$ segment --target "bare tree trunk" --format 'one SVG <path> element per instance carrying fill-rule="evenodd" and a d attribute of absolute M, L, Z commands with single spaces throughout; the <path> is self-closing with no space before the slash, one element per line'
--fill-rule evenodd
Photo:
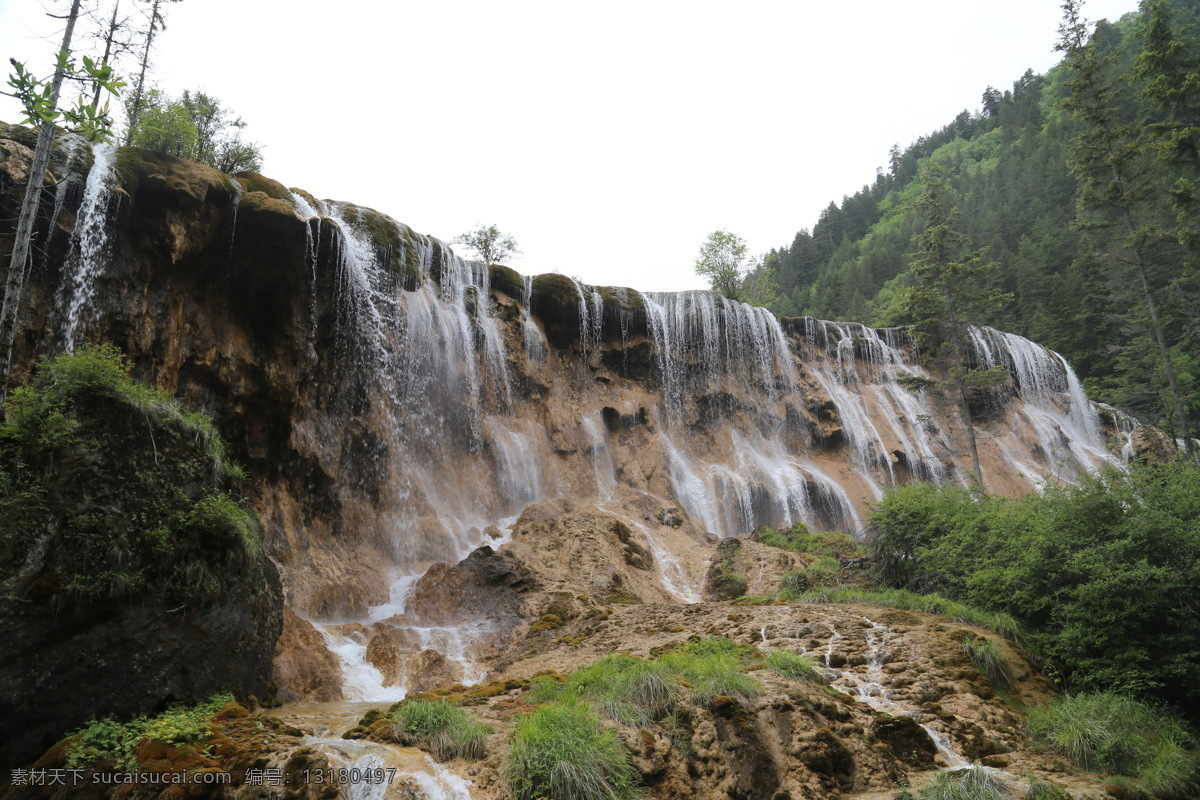
<path fill-rule="evenodd" d="M 0 403 L 5 399 L 10 378 L 13 338 L 30 255 L 33 230 L 39 206 L 44 174 L 49 163 L 56 128 L 52 123 L 42 122 L 21 208 L 12 254 L 5 282 L 4 302 L 0 314 L 0 390 Z M 81 0 L 73 0 L 59 52 L 69 52 Z M 52 82 L 50 109 L 56 108 L 64 75 L 63 70 L 56 70 Z"/>
<path fill-rule="evenodd" d="M 983 483 L 980 459 L 978 453 L 975 430 L 969 406 L 965 388 L 959 385 L 960 412 L 965 426 L 968 446 L 972 461 L 974 483 L 978 485 L 979 489 L 983 490 Z"/>
<path fill-rule="evenodd" d="M 105 49 L 101 64 L 108 64 L 111 55 L 115 37 L 119 26 L 118 22 L 119 0 L 114 5 L 113 15 L 105 38 Z M 93 107 L 99 109 L 99 102 L 102 88 L 97 80 L 94 86 L 93 103 Z"/>
<path fill-rule="evenodd" d="M 150 17 L 150 21 L 140 64 L 140 71 L 128 117 L 128 128 L 126 132 L 124 144 L 128 147 L 132 142 L 132 138 L 136 129 L 141 110 L 144 93 L 144 87 L 151 49 L 159 20 L 159 8 L 161 0 L 153 0 Z"/>

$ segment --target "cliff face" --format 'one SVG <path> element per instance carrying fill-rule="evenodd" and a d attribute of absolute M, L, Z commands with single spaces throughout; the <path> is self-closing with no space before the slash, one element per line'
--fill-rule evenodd
<path fill-rule="evenodd" d="M 676 572 L 658 578 L 666 593 L 685 598 L 703 579 L 688 543 L 794 521 L 855 532 L 883 488 L 918 478 L 965 481 L 965 453 L 956 413 L 938 396 L 939 375 L 919 365 L 905 332 L 808 319 L 784 319 L 704 292 L 657 294 L 580 285 L 563 275 L 521 276 L 509 269 L 463 261 L 442 244 L 367 208 L 319 201 L 255 174 L 228 176 L 200 165 L 130 149 L 90 148 L 60 142 L 51 171 L 60 182 L 47 188 L 15 358 L 24 376 L 37 356 L 97 338 L 129 352 L 141 376 L 214 413 L 238 460 L 249 466 L 256 508 L 267 527 L 267 551 L 280 567 L 290 606 L 305 616 L 357 615 L 388 599 L 395 574 L 418 576 L 430 562 L 454 562 L 495 537 L 530 503 L 555 496 L 598 505 L 603 511 L 654 522 L 650 540 Z M 1102 421 L 1061 359 L 1022 338 L 983 329 L 976 336 L 976 361 L 1009 368 L 1009 384 L 976 399 L 985 483 L 989 490 L 1015 494 L 1110 459 Z M 23 179 L 19 128 L 0 131 L 0 218 L 13 219 Z M 0 256 L 9 251 L 12 229 L 0 228 Z"/>

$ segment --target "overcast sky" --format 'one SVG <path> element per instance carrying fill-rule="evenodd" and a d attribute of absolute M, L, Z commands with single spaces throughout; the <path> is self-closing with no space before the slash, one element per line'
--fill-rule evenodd
<path fill-rule="evenodd" d="M 167 29 L 156 42 L 153 79 L 169 93 L 203 87 L 246 119 L 248 137 L 264 145 L 264 174 L 317 195 L 373 207 L 425 233 L 448 239 L 481 223 L 494 223 L 517 238 L 525 254 L 509 263 L 522 272 L 560 271 L 590 282 L 664 291 L 701 287 L 691 265 L 708 232 L 722 227 L 745 237 L 754 253 L 790 243 L 797 229 L 813 226 L 822 208 L 872 181 L 894 142 L 902 146 L 949 123 L 962 109 L 977 110 L 985 86 L 1007 89 L 1028 67 L 1043 73 L 1058 60 L 1053 50 L 1060 11 L 1058 0 L 860 0 L 856 2 L 612 0 L 603 3 L 460 0 L 307 2 L 303 0 L 187 0 L 166 5 Z M 61 31 L 43 13 L 50 0 L 0 0 L 0 53 L 48 70 Z M 1136 8 L 1137 0 L 1090 0 L 1085 9 L 1090 19 L 1115 19 Z M 0 120 L 16 121 L 18 113 L 9 98 L 0 98 Z"/>

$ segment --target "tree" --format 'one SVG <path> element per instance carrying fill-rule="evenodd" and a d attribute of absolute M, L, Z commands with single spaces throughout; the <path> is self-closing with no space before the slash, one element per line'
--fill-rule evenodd
<path fill-rule="evenodd" d="M 709 234 L 708 238 L 702 247 L 694 265 L 695 273 L 708 279 L 712 290 L 732 300 L 740 300 L 743 277 L 743 263 L 747 254 L 747 245 L 741 237 L 723 230 L 718 230 Z"/>
<path fill-rule="evenodd" d="M 182 0 L 149 0 L 150 4 L 147 27 L 141 57 L 139 61 L 139 72 L 127 109 L 127 127 L 124 145 L 131 145 L 135 131 L 138 127 L 147 89 L 146 78 L 150 62 L 150 56 L 157 31 L 166 28 L 162 10 L 163 3 L 178 2 Z"/>
<path fill-rule="evenodd" d="M 739 299 L 751 306 L 771 307 L 780 301 L 780 289 L 775 277 L 778 259 L 776 255 L 770 254 L 765 256 L 756 256 L 751 261 L 751 266 L 742 277 L 739 292 Z"/>
<path fill-rule="evenodd" d="M 978 251 L 965 252 L 966 237 L 953 228 L 959 212 L 953 200 L 949 169 L 937 163 L 927 160 L 922 171 L 923 192 L 916 206 L 923 218 L 923 228 L 914 238 L 918 250 L 910 255 L 910 268 L 915 284 L 907 294 L 918 342 L 946 366 L 948 378 L 942 386 L 951 391 L 958 405 L 972 462 L 974 480 L 982 486 L 982 475 L 970 402 L 971 396 L 976 392 L 1002 383 L 1008 377 L 1002 367 L 979 369 L 971 365 L 968 343 L 969 327 L 990 309 L 998 306 L 1007 298 L 997 292 L 980 289 L 978 284 L 980 276 L 991 266 L 984 263 Z"/>
<path fill-rule="evenodd" d="M 1069 165 L 1080 183 L 1076 201 L 1077 217 L 1075 226 L 1100 239 L 1110 263 L 1120 270 L 1131 268 L 1136 277 L 1172 399 L 1175 423 L 1189 453 L 1193 451 L 1190 421 L 1160 309 L 1158 289 L 1152 277 L 1152 244 L 1161 237 L 1155 226 L 1142 217 L 1151 188 L 1139 122 L 1121 117 L 1118 106 L 1121 84 L 1111 77 L 1114 54 L 1102 52 L 1098 39 L 1100 28 L 1089 38 L 1087 21 L 1081 16 L 1082 0 L 1067 0 L 1063 4 L 1064 16 L 1056 49 L 1065 53 L 1064 64 L 1069 74 L 1064 86 L 1069 90 L 1062 103 L 1077 121 L 1081 132 L 1072 140 Z"/>
<path fill-rule="evenodd" d="M 227 173 L 242 171 L 256 171 L 261 168 L 262 158 L 259 145 L 242 140 L 240 131 L 247 124 L 221 104 L 219 100 L 199 90 L 193 92 L 185 90 L 179 100 L 173 100 L 155 88 L 144 94 L 138 125 L 130 138 L 131 145 L 154 151 L 205 163 Z"/>
<path fill-rule="evenodd" d="M 106 105 L 102 107 L 81 100 L 73 110 L 61 111 L 57 106 L 64 78 L 75 77 L 94 81 L 108 92 L 115 94 L 123 84 L 107 64 L 98 64 L 84 56 L 82 69 L 76 66 L 71 54 L 71 44 L 81 0 L 73 0 L 66 22 L 53 76 L 48 84 L 33 77 L 21 63 L 12 60 L 15 72 L 8 82 L 24 106 L 27 123 L 37 125 L 39 129 L 35 151 L 28 177 L 7 274 L 3 280 L 5 291 L 0 317 L 0 402 L 7 395 L 13 339 L 31 248 L 33 229 L 40 201 L 45 171 L 49 163 L 52 144 L 60 121 L 80 131 L 92 141 L 108 138 L 111 124 Z"/>
<path fill-rule="evenodd" d="M 486 226 L 482 225 L 475 230 L 461 234 L 453 239 L 453 243 L 463 245 L 475 251 L 481 261 L 487 264 L 501 264 L 509 258 L 521 254 L 517 242 L 512 236 L 502 233 L 495 224 Z"/>

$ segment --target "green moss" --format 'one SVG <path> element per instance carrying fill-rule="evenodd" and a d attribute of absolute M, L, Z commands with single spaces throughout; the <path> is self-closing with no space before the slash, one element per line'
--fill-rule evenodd
<path fill-rule="evenodd" d="M 271 213 L 295 217 L 295 211 L 291 202 L 270 197 L 263 192 L 251 191 L 242 196 L 239 206 L 241 211 Z"/>
<path fill-rule="evenodd" d="M 521 298 L 524 286 L 524 277 L 511 268 L 500 264 L 488 265 L 490 282 L 491 286 L 500 290 L 512 297 Z"/>
<path fill-rule="evenodd" d="M 258 192 L 269 198 L 286 202 L 290 207 L 293 201 L 290 190 L 281 183 L 254 172 L 238 172 L 233 177 L 240 182 L 247 193 Z"/>
<path fill-rule="evenodd" d="M 129 363 L 111 346 L 84 346 L 73 355 L 43 361 L 30 385 L 11 392 L 6 423 L 0 429 L 0 572 L 19 568 L 41 577 L 23 589 L 31 599 L 69 605 L 107 599 L 159 596 L 173 600 L 212 595 L 247 580 L 262 588 L 255 569 L 261 556 L 261 531 L 256 517 L 220 483 L 244 475 L 230 459 L 210 417 L 184 409 L 175 398 L 129 378 Z"/>
<path fill-rule="evenodd" d="M 118 184 L 131 198 L 146 194 L 173 198 L 177 201 L 199 204 L 219 198 L 226 203 L 231 202 L 234 192 L 230 176 L 204 164 L 132 147 L 118 148 L 114 164 Z"/>
<path fill-rule="evenodd" d="M 643 296 L 638 291 L 624 287 L 615 287 L 606 286 L 597 288 L 605 306 L 628 312 L 645 311 L 645 302 Z"/>
<path fill-rule="evenodd" d="M 570 303 L 577 304 L 579 300 L 579 289 L 576 283 L 568 276 L 557 273 L 544 273 L 534 277 L 532 283 L 533 291 L 537 298 L 539 305 L 552 304 L 560 307 Z"/>

